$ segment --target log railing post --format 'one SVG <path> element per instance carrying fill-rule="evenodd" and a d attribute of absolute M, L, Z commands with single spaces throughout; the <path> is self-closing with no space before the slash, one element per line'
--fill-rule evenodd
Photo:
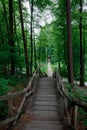
<path fill-rule="evenodd" d="M 72 114 L 72 121 L 71 122 L 72 126 L 76 129 L 77 120 L 78 110 L 78 106 L 77 105 L 73 105 Z"/>
<path fill-rule="evenodd" d="M 8 96 L 9 94 L 8 103 L 8 116 L 10 117 L 14 116 L 13 103 L 13 97 L 9 95 L 11 94 L 9 92 Z M 13 126 L 12 121 L 10 124 L 9 122 L 8 129 L 9 130 L 13 130 Z"/>
<path fill-rule="evenodd" d="M 10 117 L 14 115 L 13 104 L 13 97 L 11 96 L 9 96 L 8 101 L 8 116 Z M 10 94 L 11 93 L 7 94 L 10 95 Z"/>

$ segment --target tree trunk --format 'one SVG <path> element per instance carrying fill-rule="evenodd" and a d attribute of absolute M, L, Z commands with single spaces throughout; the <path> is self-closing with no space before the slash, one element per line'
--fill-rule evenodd
<path fill-rule="evenodd" d="M 34 0 L 31 0 L 31 4 L 30 2 L 31 8 L 31 18 L 30 31 L 31 36 L 30 37 L 31 49 L 31 60 L 30 64 L 31 70 L 31 76 L 32 74 L 33 61 L 33 4 Z"/>
<path fill-rule="evenodd" d="M 4 44 L 5 43 L 2 32 L 1 25 L 0 26 L 0 31 L 1 43 Z M 4 63 L 3 67 L 3 71 L 4 75 L 7 75 L 6 63 Z"/>
<path fill-rule="evenodd" d="M 14 31 L 16 39 L 18 50 L 19 60 L 21 57 L 20 45 L 19 40 L 17 34 L 17 28 L 15 15 L 15 10 L 14 12 Z M 20 70 L 20 74 L 22 70 L 21 62 L 19 68 Z"/>
<path fill-rule="evenodd" d="M 11 53 L 11 75 L 14 75 L 15 73 L 15 69 L 14 56 L 14 46 L 15 46 L 13 38 L 13 1 L 11 0 L 9 0 L 9 43 L 11 47 L 10 51 Z"/>
<path fill-rule="evenodd" d="M 6 8 L 4 0 L 1 1 L 2 5 L 4 14 L 6 25 L 6 27 L 8 35 L 9 36 L 9 29 L 7 17 Z M 10 37 L 8 37 L 8 38 L 9 38 Z"/>
<path fill-rule="evenodd" d="M 35 66 L 35 70 L 37 68 L 37 64 L 36 57 L 36 50 L 35 39 L 35 35 L 34 37 L 34 54 Z"/>
<path fill-rule="evenodd" d="M 38 56 L 39 60 L 38 62 L 39 64 L 39 70 L 41 66 L 41 40 L 40 38 L 39 50 L 39 58 Z"/>
<path fill-rule="evenodd" d="M 26 69 L 26 75 L 28 78 L 29 72 L 29 63 L 28 56 L 27 43 L 25 36 L 24 28 L 24 24 L 22 11 L 22 7 L 21 0 L 18 0 L 19 6 L 19 10 L 21 23 L 21 27 L 23 40 L 24 50 L 25 57 Z"/>
<path fill-rule="evenodd" d="M 80 86 L 84 86 L 84 66 L 83 53 L 83 44 L 82 39 L 83 41 L 82 34 L 82 15 L 81 17 L 82 13 L 82 0 L 80 0 L 80 21 L 79 25 L 80 33 Z"/>
<path fill-rule="evenodd" d="M 72 33 L 71 20 L 71 9 L 70 0 L 66 0 L 66 4 L 67 18 L 67 31 L 68 35 L 67 33 L 68 45 L 68 79 L 69 83 L 73 84 L 74 83 L 73 76 L 73 64 L 72 51 Z"/>

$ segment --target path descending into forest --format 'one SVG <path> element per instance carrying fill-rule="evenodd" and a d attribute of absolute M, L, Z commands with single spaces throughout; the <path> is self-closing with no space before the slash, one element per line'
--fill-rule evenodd
<path fill-rule="evenodd" d="M 52 76 L 52 72 L 50 64 L 50 61 L 48 64 L 48 75 L 49 77 L 44 78 L 40 78 L 34 90 L 34 94 L 32 95 L 31 99 L 29 99 L 26 111 L 24 115 L 23 114 L 19 122 L 17 128 L 16 126 L 15 130 L 65 130 L 64 125 L 64 103 L 62 98 L 58 92 L 57 90 L 56 79 L 51 77 Z"/>
<path fill-rule="evenodd" d="M 48 62 L 48 72 L 47 70 L 48 77 L 52 77 L 52 71 L 51 64 L 52 63 Z"/>

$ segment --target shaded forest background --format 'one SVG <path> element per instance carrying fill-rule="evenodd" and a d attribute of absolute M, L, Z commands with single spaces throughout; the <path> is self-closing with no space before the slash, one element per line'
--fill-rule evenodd
<path fill-rule="evenodd" d="M 33 0 L 26 3 L 30 5 L 30 12 L 25 5 L 25 1 L 20 1 L 14 0 L 16 1 L 8 0 L 10 1 L 5 0 L 1 0 L 0 3 L 0 21 L 2 21 L 0 24 L 0 45 L 1 43 L 0 50 L 0 75 L 4 78 L 9 75 L 13 76 L 17 76 L 19 72 L 19 74 L 26 73 L 27 76 L 32 75 L 32 71 L 38 67 L 36 66 L 41 66 L 42 63 L 46 63 L 48 55 L 49 56 L 51 56 L 51 61 L 54 69 L 54 66 L 59 69 L 60 72 L 62 76 L 67 77 L 68 73 L 68 54 L 67 49 L 68 51 L 67 40 L 67 24 L 66 13 L 67 15 L 66 8 L 66 3 L 64 0 L 62 1 L 55 1 L 53 2 L 48 0 L 39 2 L 38 0 L 37 1 Z M 80 10 L 81 4 L 80 2 L 75 0 L 76 1 L 72 1 L 71 6 L 71 17 L 72 17 L 71 21 L 72 25 L 72 39 L 73 57 L 73 61 L 74 79 L 79 81 L 81 76 L 80 67 L 83 66 L 83 80 L 86 81 L 87 79 L 87 48 L 87 43 L 86 45 L 87 40 L 86 36 L 87 30 L 86 23 L 87 25 L 87 20 L 86 3 L 82 1 L 82 11 Z M 49 14 L 52 15 L 53 19 L 50 23 L 45 18 L 45 24 L 44 26 L 40 24 L 40 20 L 43 19 L 43 12 L 45 16 L 46 15 L 46 11 L 51 13 Z M 82 54 L 82 66 L 80 59 Z M 35 29 L 37 29 L 40 31 L 35 32 Z M 81 32 L 81 25 L 82 27 L 82 35 Z M 81 46 L 80 42 L 82 42 L 82 46 Z M 82 47 L 82 51 L 81 50 Z"/>
<path fill-rule="evenodd" d="M 87 2 L 84 0 L 72 0 L 74 1 L 66 0 L 29 0 L 0 0 L 0 96 L 8 93 L 9 92 L 13 92 L 21 90 L 26 86 L 27 82 L 31 77 L 38 66 L 42 72 L 46 72 L 47 68 L 47 60 L 49 56 L 51 59 L 51 63 L 53 71 L 58 70 L 63 78 L 67 78 L 71 84 L 76 80 L 80 82 L 80 86 L 83 87 L 85 82 L 87 82 L 87 26 Z M 5 119 L 8 113 L 6 102 L 0 102 L 0 115 L 2 119 Z M 86 115 L 85 112 L 81 108 L 80 113 Z M 81 95 L 82 91 L 78 91 L 79 95 Z M 87 120 L 85 120 L 85 124 L 87 125 Z M 87 99 L 87 95 L 86 97 L 85 99 Z M 75 92 L 74 95 L 75 97 Z"/>

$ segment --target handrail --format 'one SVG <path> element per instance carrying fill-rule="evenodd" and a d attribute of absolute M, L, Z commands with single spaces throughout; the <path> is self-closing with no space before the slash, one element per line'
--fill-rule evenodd
<path fill-rule="evenodd" d="M 63 81 L 61 77 L 56 77 L 59 78 L 61 81 L 60 80 L 61 84 L 61 89 L 63 94 L 68 100 L 74 104 L 79 106 L 83 108 L 87 108 L 87 103 L 84 102 L 80 100 L 75 98 L 75 100 L 73 97 L 73 99 L 68 96 L 64 87 L 64 85 Z"/>
<path fill-rule="evenodd" d="M 0 101 L 7 100 L 8 98 L 17 96 L 21 94 L 23 94 L 28 91 L 29 87 L 30 87 L 33 80 L 35 76 L 35 74 L 36 74 L 38 69 L 37 68 L 35 72 L 34 72 L 33 76 L 29 82 L 26 88 L 25 88 L 21 91 L 19 91 L 15 93 L 8 93 L 7 95 L 1 96 L 0 97 Z"/>
<path fill-rule="evenodd" d="M 20 115 L 22 109 L 24 105 L 26 98 L 26 97 L 30 96 L 33 92 L 33 84 L 34 80 L 37 75 L 38 71 L 38 69 L 36 69 L 36 70 L 33 75 L 33 76 L 29 82 L 26 88 L 25 88 L 21 91 L 19 91 L 15 93 L 10 93 L 4 96 L 0 96 L 0 101 L 7 100 L 8 100 L 8 103 L 10 99 L 10 106 L 11 104 L 10 109 L 14 109 L 14 107 L 13 107 L 11 99 L 12 99 L 16 96 L 23 94 L 24 94 L 24 96 L 18 109 L 18 111 L 16 115 L 14 116 L 12 116 L 7 119 L 0 121 L 0 127 L 4 126 L 2 125 L 11 124 L 9 123 L 14 122 L 15 125 Z"/>
<path fill-rule="evenodd" d="M 77 113 L 77 107 L 79 106 L 83 108 L 86 108 L 87 110 L 87 103 L 83 102 L 78 99 L 74 98 L 76 99 L 73 98 L 73 99 L 69 97 L 66 90 L 62 79 L 60 75 L 59 74 L 58 72 L 56 76 L 57 78 L 57 86 L 58 90 L 60 93 L 64 100 L 65 106 L 66 107 L 67 121 L 68 125 L 72 127 L 71 129 L 75 130 L 76 129 L 76 125 Z M 72 106 L 70 107 L 73 107 L 72 112 L 72 118 L 70 123 L 70 118 L 68 112 L 68 105 L 67 101 L 71 102 Z"/>
<path fill-rule="evenodd" d="M 63 94 L 65 94 L 64 91 L 65 91 L 63 86 L 62 88 L 63 84 L 63 81 L 58 72 L 56 76 L 57 80 L 57 88 L 59 93 L 60 93 L 64 100 L 65 110 L 66 115 L 67 119 L 66 122 L 67 120 L 66 124 L 67 126 L 65 127 L 70 126 L 71 126 L 71 123 L 69 117 L 70 119 L 68 112 L 67 105 L 66 96 Z"/>

